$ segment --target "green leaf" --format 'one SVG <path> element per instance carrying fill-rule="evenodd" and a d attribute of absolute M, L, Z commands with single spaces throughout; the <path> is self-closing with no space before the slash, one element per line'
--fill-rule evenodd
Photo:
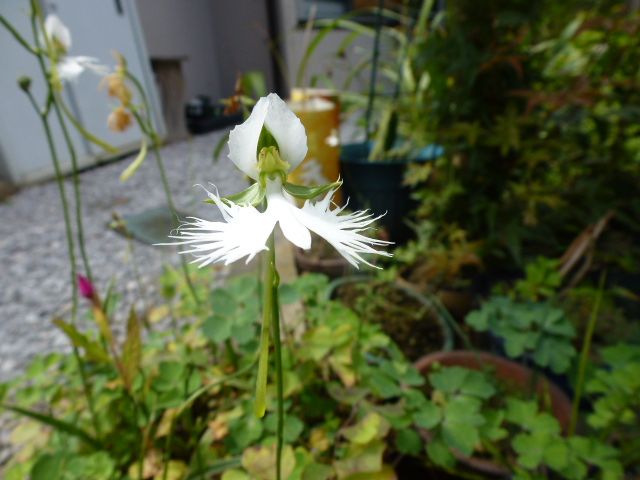
<path fill-rule="evenodd" d="M 131 164 L 121 173 L 120 178 L 120 182 L 125 182 L 134 175 L 143 163 L 147 155 L 147 143 L 144 137 L 141 143 L 140 150 L 138 154 Z"/>
<path fill-rule="evenodd" d="M 455 459 L 446 444 L 441 439 L 437 438 L 427 443 L 426 450 L 429 458 L 437 465 L 450 469 L 455 466 Z"/>
<path fill-rule="evenodd" d="M 258 440 L 262 436 L 264 428 L 262 421 L 254 416 L 249 414 L 239 418 L 232 423 L 230 427 L 230 437 L 239 449 L 243 449 L 251 445 Z"/>
<path fill-rule="evenodd" d="M 419 434 L 414 429 L 404 429 L 397 432 L 396 437 L 396 448 L 400 453 L 410 455 L 416 456 L 421 452 L 423 441 Z"/>
<path fill-rule="evenodd" d="M 127 334 L 122 351 L 122 361 L 124 381 L 125 385 L 130 388 L 140 366 L 142 358 L 142 346 L 140 326 L 137 316 L 132 306 L 127 323 Z"/>
<path fill-rule="evenodd" d="M 338 189 L 342 184 L 342 180 L 337 180 L 339 181 L 319 186 L 306 186 L 298 185 L 287 182 L 283 183 L 283 189 L 288 193 L 296 198 L 308 200 L 313 199 L 330 191 Z"/>
<path fill-rule="evenodd" d="M 97 449 L 101 448 L 100 442 L 91 435 L 76 425 L 56 418 L 50 415 L 45 414 L 30 410 L 17 406 L 5 404 L 0 404 L 0 407 L 14 412 L 18 414 L 32 419 L 49 426 L 63 433 L 76 437 L 91 446 Z"/>
<path fill-rule="evenodd" d="M 66 458 L 64 454 L 60 453 L 58 454 L 45 454 L 39 457 L 31 469 L 30 476 L 31 480 L 62 480 L 63 478 L 64 467 Z"/>
<path fill-rule="evenodd" d="M 331 466 L 318 463 L 312 463 L 305 468 L 302 476 L 302 480 L 328 480 L 334 477 L 334 470 Z"/>
<path fill-rule="evenodd" d="M 289 414 L 287 414 L 284 419 L 284 427 L 283 431 L 284 441 L 287 443 L 295 443 L 304 429 L 304 422 L 296 416 Z M 277 416 L 274 414 L 269 414 L 264 421 L 264 426 L 267 431 L 275 434 L 277 426 Z"/>
<path fill-rule="evenodd" d="M 384 438 L 387 434 L 390 427 L 389 422 L 380 415 L 374 412 L 370 412 L 356 424 L 342 430 L 342 434 L 350 441 L 357 444 L 366 444 L 376 439 Z"/>
<path fill-rule="evenodd" d="M 250 476 L 245 472 L 241 470 L 234 469 L 232 470 L 228 470 L 223 473 L 221 480 L 251 480 Z M 195 476 L 191 478 L 196 478 Z"/>
<path fill-rule="evenodd" d="M 202 325 L 203 334 L 210 340 L 215 343 L 221 343 L 230 338 L 231 338 L 232 328 L 232 319 L 228 317 L 215 314 L 207 318 Z"/>
<path fill-rule="evenodd" d="M 402 391 L 395 380 L 387 375 L 377 370 L 373 370 L 367 379 L 373 393 L 381 398 L 386 399 L 400 395 Z"/>
<path fill-rule="evenodd" d="M 211 294 L 211 304 L 215 314 L 223 316 L 234 316 L 238 307 L 238 305 L 233 295 L 227 290 L 223 288 L 216 288 Z"/>
<path fill-rule="evenodd" d="M 448 445 L 459 450 L 465 455 L 470 456 L 480 439 L 478 427 L 485 422 L 484 418 L 479 412 L 481 404 L 477 399 L 470 397 L 460 396 L 452 399 L 444 406 L 444 419 L 442 423 L 442 432 L 443 438 Z"/>
<path fill-rule="evenodd" d="M 419 411 L 413 414 L 413 419 L 417 426 L 422 427 L 420 428 L 430 429 L 436 426 L 442 419 L 442 411 L 438 406 L 430 402 L 428 402 L 423 405 Z"/>
<path fill-rule="evenodd" d="M 242 466 L 249 472 L 251 480 L 272 480 L 276 478 L 275 451 L 275 444 L 270 446 L 259 446 L 248 448 L 243 452 L 242 459 Z M 295 456 L 293 450 L 290 445 L 285 445 L 282 452 L 282 478 L 286 479 L 293 472 L 295 465 Z"/>
<path fill-rule="evenodd" d="M 429 380 L 433 388 L 445 393 L 454 393 L 460 390 L 465 382 L 471 370 L 461 367 L 455 366 L 453 367 L 448 367 L 432 373 L 429 376 Z"/>
<path fill-rule="evenodd" d="M 65 333 L 74 346 L 83 349 L 86 355 L 90 360 L 102 363 L 110 363 L 110 358 L 108 354 L 104 349 L 100 343 L 92 340 L 82 333 L 74 326 L 61 319 L 57 318 L 52 322 Z"/>
<path fill-rule="evenodd" d="M 364 473 L 379 472 L 383 466 L 383 454 L 386 447 L 385 443 L 380 440 L 376 440 L 366 445 L 354 444 L 350 444 L 346 451 L 343 459 L 334 461 L 334 468 L 339 479 L 346 478 L 359 473 Z"/>

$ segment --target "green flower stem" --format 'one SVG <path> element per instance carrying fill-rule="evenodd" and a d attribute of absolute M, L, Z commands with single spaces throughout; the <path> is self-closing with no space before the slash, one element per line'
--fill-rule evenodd
<path fill-rule="evenodd" d="M 64 114 L 78 132 L 88 141 L 98 146 L 107 152 L 114 154 L 119 152 L 118 149 L 105 141 L 99 138 L 84 128 L 82 124 L 76 119 L 62 98 L 58 96 L 57 103 Z"/>
<path fill-rule="evenodd" d="M 154 128 L 150 111 L 150 105 L 143 87 L 139 80 L 126 69 L 126 77 L 131 80 L 141 97 L 143 103 L 144 117 L 135 109 L 131 109 L 132 113 L 143 132 L 147 136 L 153 152 L 160 175 L 167 203 L 176 223 L 179 220 L 169 185 L 163 160 L 160 152 L 161 140 Z M 196 304 L 200 306 L 200 301 L 188 271 L 187 263 L 183 256 L 180 256 L 181 267 L 189 290 Z"/>
<path fill-rule="evenodd" d="M 2 24 L 22 47 L 24 48 L 30 53 L 34 55 L 38 55 L 37 51 L 33 48 L 6 18 L 2 15 L 0 15 L 0 24 Z"/>
<path fill-rule="evenodd" d="M 569 428 L 568 435 L 571 436 L 575 433 L 579 412 L 580 403 L 583 391 L 585 378 L 585 374 L 591 348 L 592 339 L 603 295 L 606 276 L 606 272 L 602 272 L 599 281 L 598 290 L 587 326 L 583 341 L 576 382 Z"/>
<path fill-rule="evenodd" d="M 262 285 L 262 293 L 263 297 L 262 308 L 262 322 L 259 352 L 258 371 L 257 375 L 254 408 L 255 417 L 262 418 L 266 410 L 266 397 L 270 340 L 270 334 L 273 310 L 272 304 L 273 300 L 273 295 L 271 289 L 273 282 L 273 273 L 274 269 L 271 268 L 271 255 L 274 254 L 272 246 L 273 240 L 270 235 L 268 242 L 269 251 L 264 256 L 265 260 L 263 268 L 264 279 Z"/>
<path fill-rule="evenodd" d="M 71 229 L 71 224 L 69 210 L 63 180 L 57 155 L 55 148 L 47 115 L 39 109 L 31 93 L 27 92 L 29 98 L 40 118 L 44 129 L 48 145 L 54 165 L 57 183 L 62 205 L 69 259 L 72 294 L 71 323 L 75 324 L 77 316 L 78 296 L 76 285 L 76 271 L 73 235 Z M 83 361 L 78 349 L 74 343 L 71 348 L 78 367 L 83 387 L 83 391 L 87 401 L 95 434 L 100 439 L 101 433 L 91 390 L 85 370 Z"/>
<path fill-rule="evenodd" d="M 53 99 L 53 107 L 62 130 L 66 145 L 70 155 L 72 168 L 72 177 L 75 205 L 75 211 L 77 230 L 77 239 L 86 276 L 93 285 L 93 278 L 89 260 L 86 252 L 83 221 L 82 216 L 82 201 L 80 189 L 80 180 L 78 172 L 77 156 L 75 148 L 69 134 L 68 129 L 59 105 L 59 98 L 56 94 Z"/>
<path fill-rule="evenodd" d="M 380 41 L 382 26 L 382 13 L 384 6 L 384 0 L 379 0 L 378 5 L 375 30 L 374 45 L 373 49 L 368 100 L 365 116 L 365 132 L 367 141 L 370 140 L 371 134 L 371 118 L 373 111 L 373 106 L 376 88 L 377 72 L 380 48 Z"/>
<path fill-rule="evenodd" d="M 271 326 L 273 329 L 273 336 L 276 373 L 277 408 L 277 426 L 276 435 L 277 439 L 276 452 L 276 479 L 281 480 L 281 462 L 283 443 L 284 417 L 284 405 L 282 363 L 282 355 L 279 308 L 278 289 L 280 280 L 276 265 L 274 234 L 272 232 L 267 242 L 268 251 L 265 256 L 265 261 L 263 289 L 263 319 L 260 343 L 258 371 L 256 385 L 256 397 L 254 407 L 254 414 L 260 418 L 264 416 L 266 408 L 266 399 L 268 368 L 269 344 L 269 337 Z"/>
<path fill-rule="evenodd" d="M 271 279 L 271 283 L 264 285 L 269 292 L 270 298 L 269 306 L 271 309 L 271 322 L 273 329 L 274 353 L 275 357 L 276 371 L 277 409 L 277 427 L 276 434 L 277 438 L 276 455 L 276 479 L 281 480 L 281 461 L 283 445 L 284 413 L 284 406 L 282 360 L 282 355 L 280 325 L 279 304 L 278 291 L 280 280 L 276 265 L 274 234 L 272 233 L 269 238 L 268 244 L 269 252 L 267 270 Z"/>
<path fill-rule="evenodd" d="M 37 54 L 38 63 L 42 74 L 46 82 L 48 92 L 45 110 L 40 109 L 30 90 L 25 91 L 42 124 L 53 163 L 63 211 L 70 267 L 72 295 L 71 321 L 74 325 L 77 317 L 78 295 L 76 284 L 76 264 L 74 244 L 67 198 L 62 174 L 48 118 L 50 104 L 54 101 L 53 96 L 53 90 L 46 67 L 45 61 L 42 54 Z M 91 390 L 85 370 L 84 363 L 77 347 L 73 345 L 73 354 L 76 361 L 81 378 L 84 394 L 86 398 L 96 436 L 100 438 L 101 434 Z M 38 20 L 42 24 L 39 7 L 36 1 L 31 0 L 31 23 L 32 31 L 36 44 L 36 51 L 41 53 L 37 24 Z"/>

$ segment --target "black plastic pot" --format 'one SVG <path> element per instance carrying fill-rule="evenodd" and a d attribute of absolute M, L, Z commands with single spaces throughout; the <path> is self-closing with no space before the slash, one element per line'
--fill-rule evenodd
<path fill-rule="evenodd" d="M 208 96 L 200 95 L 190 101 L 185 107 L 185 113 L 187 128 L 190 133 L 195 135 L 207 133 L 214 130 L 222 128 L 242 122 L 242 114 L 235 114 L 227 115 L 224 113 L 225 107 L 220 104 L 214 104 Z"/>
<path fill-rule="evenodd" d="M 349 198 L 349 205 L 352 210 L 369 209 L 377 215 L 385 214 L 378 222 L 385 229 L 390 240 L 399 243 L 407 241 L 412 235 L 412 231 L 407 222 L 409 215 L 417 206 L 415 201 L 411 197 L 411 188 L 405 185 L 403 181 L 408 164 L 412 162 L 425 162 L 433 160 L 442 154 L 442 148 L 434 145 L 425 148 L 414 158 L 372 162 L 368 160 L 371 143 L 356 143 L 342 146 L 340 159 L 343 184 L 344 198 Z"/>

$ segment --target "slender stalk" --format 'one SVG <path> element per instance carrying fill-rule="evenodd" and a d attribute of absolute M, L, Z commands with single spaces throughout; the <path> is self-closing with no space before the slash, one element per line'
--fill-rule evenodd
<path fill-rule="evenodd" d="M 78 172 L 77 155 L 75 148 L 69 134 L 67 126 L 59 106 L 59 97 L 55 94 L 53 100 L 53 105 L 55 113 L 62 130 L 66 145 L 70 155 L 72 168 L 72 180 L 75 204 L 75 211 L 77 231 L 77 238 L 85 273 L 91 283 L 93 284 L 93 278 L 89 260 L 86 252 L 83 221 L 82 214 L 82 200 L 80 190 L 80 180 Z"/>
<path fill-rule="evenodd" d="M 152 149 L 161 177 L 164 190 L 168 205 L 176 222 L 178 222 L 178 217 L 172 197 L 169 186 L 162 158 L 160 152 L 157 140 L 152 137 Z M 188 271 L 187 263 L 184 256 L 180 256 L 180 261 L 186 283 L 193 298 L 197 305 L 200 305 L 200 300 L 197 294 L 191 278 Z"/>
<path fill-rule="evenodd" d="M 160 138 L 153 126 L 150 105 L 143 86 L 137 78 L 126 69 L 126 77 L 133 83 L 141 98 L 143 103 L 144 117 L 135 109 L 131 110 L 144 134 L 148 137 L 160 175 L 167 203 L 176 223 L 180 221 L 177 212 L 170 189 L 160 150 Z M 189 274 L 186 261 L 183 256 L 180 256 L 180 262 L 187 285 L 192 296 L 197 305 L 201 303 Z"/>
<path fill-rule="evenodd" d="M 22 47 L 24 48 L 30 53 L 34 55 L 38 55 L 37 52 L 15 28 L 3 15 L 0 15 L 0 24 L 2 24 Z"/>
<path fill-rule="evenodd" d="M 271 267 L 271 255 L 273 251 L 273 240 L 271 235 L 268 240 L 269 251 L 264 256 L 265 261 L 263 268 L 264 279 L 261 286 L 262 290 L 262 320 L 261 335 L 259 349 L 259 356 L 254 408 L 254 413 L 259 419 L 264 416 L 266 408 L 266 397 L 270 340 L 270 335 L 273 309 L 272 305 L 273 297 L 271 290 L 271 286 L 273 283 L 273 270 Z"/>
<path fill-rule="evenodd" d="M 373 104 L 375 95 L 377 74 L 380 46 L 380 41 L 382 26 L 382 13 L 384 5 L 384 0 L 379 0 L 377 12 L 375 37 L 374 38 L 374 46 L 373 50 L 370 81 L 367 108 L 365 118 L 365 125 L 366 141 L 370 140 L 371 134 L 371 117 L 373 110 Z"/>
<path fill-rule="evenodd" d="M 591 348 L 592 339 L 603 295 L 606 276 L 606 272 L 602 272 L 599 281 L 598 290 L 587 326 L 583 341 L 581 354 L 579 364 L 574 396 L 573 400 L 571 417 L 569 426 L 568 435 L 571 436 L 575 433 L 579 412 L 580 403 L 584 385 L 586 368 L 588 361 Z"/>
<path fill-rule="evenodd" d="M 76 286 L 76 264 L 74 244 L 67 198 L 62 174 L 48 118 L 50 105 L 54 100 L 53 90 L 42 53 L 37 53 L 37 58 L 41 73 L 46 82 L 47 88 L 47 101 L 45 110 L 41 110 L 29 89 L 25 90 L 31 104 L 41 120 L 52 159 L 62 206 L 70 268 L 72 295 L 71 321 L 74 325 L 77 317 L 78 293 Z M 84 363 L 77 347 L 73 345 L 72 349 L 79 371 L 93 426 L 97 437 L 101 438 L 101 434 L 90 385 L 84 367 Z M 36 52 L 41 52 L 37 22 L 42 23 L 37 3 L 32 0 L 31 24 L 33 36 L 36 43 Z"/>
<path fill-rule="evenodd" d="M 281 461 L 283 445 L 284 413 L 284 406 L 282 360 L 282 355 L 280 325 L 278 290 L 280 280 L 276 267 L 275 256 L 274 236 L 272 232 L 268 243 L 269 251 L 269 262 L 268 269 L 271 270 L 271 284 L 265 286 L 270 290 L 271 301 L 270 301 L 272 325 L 273 329 L 274 352 L 276 368 L 277 411 L 277 426 L 276 435 L 277 439 L 276 452 L 276 479 L 281 480 Z"/>

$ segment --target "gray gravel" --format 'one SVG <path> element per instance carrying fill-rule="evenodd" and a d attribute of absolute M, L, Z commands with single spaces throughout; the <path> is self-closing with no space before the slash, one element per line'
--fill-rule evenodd
<path fill-rule="evenodd" d="M 68 313 L 70 307 L 71 287 L 61 204 L 55 181 L 24 189 L 0 205 L 0 382 L 18 374 L 35 354 L 68 350 L 68 343 L 63 334 L 51 324 L 52 317 Z M 166 204 L 159 174 L 154 159 L 150 156 L 134 177 L 125 183 L 119 182 L 119 175 L 133 157 L 81 173 L 81 191 L 83 200 L 86 244 L 97 286 L 102 292 L 113 279 L 124 300 L 120 303 L 125 309 L 135 301 L 140 307 L 140 296 L 126 239 L 108 228 L 112 213 L 127 214 Z M 225 157 L 213 165 L 211 154 L 213 147 L 224 132 L 216 132 L 167 146 L 162 151 L 177 209 L 212 219 L 218 214 L 217 209 L 202 203 L 203 191 L 192 187 L 196 183 L 215 183 L 222 194 L 232 193 L 246 186 L 242 176 Z M 157 298 L 157 280 L 163 264 L 178 264 L 174 248 L 148 246 L 134 241 L 134 256 L 148 295 Z M 71 198 L 71 183 L 67 181 L 67 195 Z"/>

